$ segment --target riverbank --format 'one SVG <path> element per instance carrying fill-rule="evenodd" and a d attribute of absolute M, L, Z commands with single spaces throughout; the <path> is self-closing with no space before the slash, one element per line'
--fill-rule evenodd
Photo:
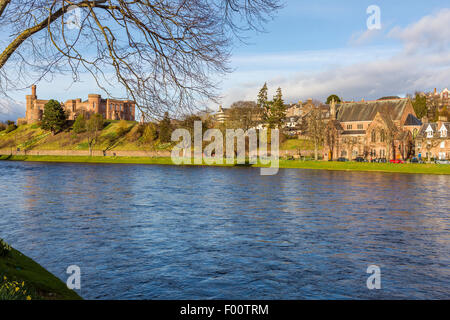
<path fill-rule="evenodd" d="M 74 291 L 67 288 L 66 284 L 45 269 L 37 263 L 17 250 L 12 247 L 8 254 L 4 256 L 0 255 L 0 299 L 19 299 L 21 298 L 31 300 L 81 300 L 82 298 Z M 12 290 L 12 295 L 8 295 L 7 288 L 20 288 Z"/>
<path fill-rule="evenodd" d="M 401 164 L 379 163 L 340 162 L 320 161 L 280 160 L 279 165 L 280 168 L 314 169 L 323 170 L 352 171 L 383 172 L 399 173 L 422 174 L 433 174 L 450 175 L 450 165 L 430 164 Z M 174 165 L 170 157 L 127 157 L 95 156 L 91 157 L 87 156 L 58 156 L 42 155 L 38 156 L 34 155 L 2 155 L 0 160 L 19 161 L 58 162 L 93 163 L 107 163 L 130 164 L 147 164 Z M 255 167 L 264 167 L 264 165 L 258 164 L 248 166 Z M 238 166 L 234 165 L 221 164 L 213 166 Z M 204 163 L 201 165 L 208 165 Z"/>

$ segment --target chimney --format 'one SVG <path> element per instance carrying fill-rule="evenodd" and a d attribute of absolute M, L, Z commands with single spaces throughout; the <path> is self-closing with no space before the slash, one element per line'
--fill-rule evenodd
<path fill-rule="evenodd" d="M 32 96 L 36 96 L 36 85 L 32 85 L 31 88 L 32 92 Z"/>

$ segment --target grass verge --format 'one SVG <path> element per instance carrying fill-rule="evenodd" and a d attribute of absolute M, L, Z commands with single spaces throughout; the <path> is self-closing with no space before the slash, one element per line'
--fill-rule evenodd
<path fill-rule="evenodd" d="M 67 288 L 66 284 L 45 269 L 33 260 L 13 248 L 12 247 L 8 254 L 0 257 L 0 282 L 7 283 L 18 283 L 20 288 L 22 282 L 27 291 L 26 295 L 38 300 L 81 300 L 81 297 L 74 291 Z M 12 299 L 8 295 L 3 298 Z M 21 293 L 18 289 L 17 293 Z"/>
<path fill-rule="evenodd" d="M 380 163 L 337 162 L 323 161 L 280 160 L 279 167 L 284 168 L 315 169 L 324 170 L 353 171 L 385 172 L 400 173 L 423 174 L 437 174 L 446 175 L 450 174 L 450 165 L 438 164 L 402 164 Z M 2 155 L 0 160 L 25 161 L 60 162 L 93 163 L 112 163 L 135 164 L 149 164 L 174 165 L 170 157 L 109 157 L 95 156 L 91 157 L 87 156 L 47 156 L 43 155 L 35 156 L 16 156 Z M 236 165 L 219 164 L 213 166 L 234 166 Z M 264 165 L 258 164 L 248 166 L 257 167 L 264 167 Z M 208 165 L 203 162 L 202 165 Z"/>

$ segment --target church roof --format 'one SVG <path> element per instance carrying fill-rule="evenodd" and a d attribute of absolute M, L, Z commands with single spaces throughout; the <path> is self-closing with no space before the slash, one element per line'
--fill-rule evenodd
<path fill-rule="evenodd" d="M 340 122 L 361 121 L 372 121 L 375 117 L 378 112 L 388 111 L 392 116 L 392 120 L 399 120 L 407 104 L 408 99 L 403 99 L 382 100 L 370 101 L 348 102 L 340 104 L 337 117 Z"/>

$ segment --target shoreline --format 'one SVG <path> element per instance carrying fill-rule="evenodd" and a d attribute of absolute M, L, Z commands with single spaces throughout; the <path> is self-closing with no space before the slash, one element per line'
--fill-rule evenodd
<path fill-rule="evenodd" d="M 68 289 L 65 283 L 32 259 L 14 248 L 11 248 L 8 254 L 4 256 L 0 256 L 0 283 L 15 281 L 19 283 L 23 283 L 28 295 L 33 296 L 31 300 L 83 300 L 75 291 Z"/>
<path fill-rule="evenodd" d="M 380 172 L 395 173 L 422 174 L 450 175 L 450 165 L 440 164 L 404 164 L 347 162 L 302 160 L 279 160 L 279 168 L 284 169 L 310 169 L 336 171 Z M 175 165 L 170 157 L 151 157 L 99 156 L 65 156 L 43 155 L 0 155 L 0 161 L 20 161 L 70 163 L 125 164 L 167 165 Z M 258 164 L 247 165 L 229 164 L 204 164 L 182 164 L 188 166 L 209 166 L 232 167 L 252 167 L 256 168 L 267 167 L 266 165 Z"/>

